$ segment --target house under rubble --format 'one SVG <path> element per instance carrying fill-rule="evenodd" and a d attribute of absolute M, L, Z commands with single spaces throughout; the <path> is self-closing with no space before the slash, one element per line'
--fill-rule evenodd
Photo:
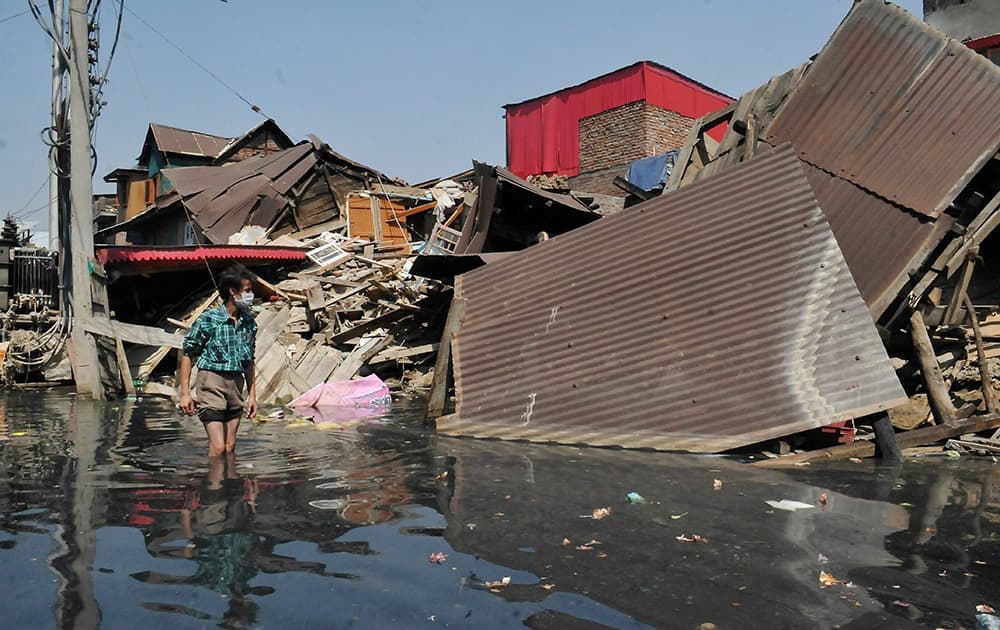
<path fill-rule="evenodd" d="M 1000 353 L 997 339 L 980 332 L 998 328 L 1000 240 L 992 235 L 1000 216 L 1000 67 L 883 0 L 859 0 L 815 59 L 774 78 L 726 107 L 697 119 L 674 162 L 665 193 L 593 225 L 459 276 L 449 331 L 456 390 L 456 412 L 438 419 L 439 432 L 476 436 L 707 451 L 725 450 L 896 407 L 914 392 L 926 387 L 938 437 L 964 430 L 959 419 L 980 410 L 997 411 L 986 362 Z M 981 365 L 982 393 L 950 399 L 945 384 L 962 378 L 961 367 Z M 601 266 L 577 272 L 600 250 Z M 885 349 L 904 367 L 894 374 Z M 910 426 L 929 420 L 927 411 Z M 922 383 L 911 380 L 919 368 Z"/>

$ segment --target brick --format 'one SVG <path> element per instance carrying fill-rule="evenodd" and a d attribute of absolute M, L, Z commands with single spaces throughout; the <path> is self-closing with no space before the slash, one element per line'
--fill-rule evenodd
<path fill-rule="evenodd" d="M 682 146 L 694 120 L 674 112 L 642 101 L 636 101 L 580 120 L 579 129 L 580 176 L 589 175 L 588 181 L 594 181 L 594 173 L 637 159 L 654 155 Z"/>
<path fill-rule="evenodd" d="M 580 174 L 570 179 L 572 189 L 614 196 L 624 196 L 623 192 L 612 183 L 617 175 L 626 176 L 627 163 L 633 160 L 662 153 L 682 146 L 694 120 L 669 110 L 641 101 L 637 101 L 581 119 L 579 125 Z"/>

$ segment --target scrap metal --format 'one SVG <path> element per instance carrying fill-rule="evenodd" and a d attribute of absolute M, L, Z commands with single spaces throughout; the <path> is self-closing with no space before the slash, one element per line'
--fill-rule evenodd
<path fill-rule="evenodd" d="M 906 399 L 829 225 L 792 150 L 787 146 L 761 155 L 722 174 L 649 201 L 458 277 L 455 296 L 465 305 L 464 319 L 453 341 L 457 412 L 437 420 L 440 434 L 712 452 L 726 450 L 890 408 Z"/>

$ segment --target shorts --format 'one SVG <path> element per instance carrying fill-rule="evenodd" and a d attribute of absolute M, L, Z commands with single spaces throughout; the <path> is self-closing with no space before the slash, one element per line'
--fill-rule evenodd
<path fill-rule="evenodd" d="M 199 418 L 205 423 L 216 421 L 223 422 L 242 417 L 245 413 L 246 399 L 245 376 L 242 372 L 217 372 L 209 370 L 199 370 L 195 378 L 194 387 L 194 397 Z"/>

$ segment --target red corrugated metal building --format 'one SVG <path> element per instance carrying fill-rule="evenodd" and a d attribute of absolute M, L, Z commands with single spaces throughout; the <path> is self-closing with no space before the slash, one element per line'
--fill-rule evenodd
<path fill-rule="evenodd" d="M 571 177 L 586 171 L 605 167 L 676 148 L 681 145 L 691 122 L 699 117 L 728 105 L 733 99 L 669 68 L 650 61 L 641 61 L 577 85 L 519 103 L 506 105 L 507 155 L 509 169 L 521 177 L 540 174 L 553 174 Z M 615 138 L 601 137 L 610 133 L 619 137 Z M 625 134 L 615 131 L 626 128 Z"/>

